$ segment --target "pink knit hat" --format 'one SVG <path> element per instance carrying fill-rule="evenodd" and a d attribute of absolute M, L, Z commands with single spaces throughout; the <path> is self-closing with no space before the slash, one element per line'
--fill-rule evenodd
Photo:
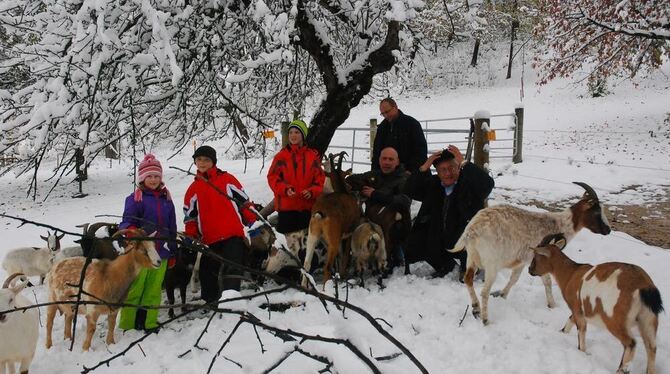
<path fill-rule="evenodd" d="M 158 176 L 162 178 L 162 168 L 161 163 L 157 160 L 153 154 L 147 154 L 144 158 L 140 163 L 138 167 L 138 183 L 142 183 L 148 176 Z"/>

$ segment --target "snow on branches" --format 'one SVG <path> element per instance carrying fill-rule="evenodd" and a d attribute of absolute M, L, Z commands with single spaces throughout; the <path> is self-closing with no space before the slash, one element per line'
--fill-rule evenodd
<path fill-rule="evenodd" d="M 399 56 L 398 34 L 402 23 L 415 17 L 424 2 L 417 0 L 375 0 L 364 3 L 346 0 L 329 1 L 295 0 L 272 1 L 256 0 L 229 1 L 99 0 L 68 0 L 46 3 L 39 0 L 6 0 L 0 8 L 0 37 L 10 49 L 0 56 L 0 76 L 19 66 L 28 78 L 0 90 L 0 154 L 11 153 L 20 160 L 10 166 L 20 173 L 39 167 L 43 157 L 58 160 L 54 172 L 61 175 L 73 171 L 75 149 L 81 149 L 88 165 L 105 147 L 119 139 L 127 141 L 134 131 L 142 148 L 149 149 L 157 142 L 169 142 L 178 150 L 196 136 L 203 141 L 228 135 L 235 137 L 243 148 L 264 147 L 263 131 L 290 117 L 295 109 L 305 117 L 305 107 L 314 107 L 335 88 L 343 88 L 350 97 L 344 106 L 351 108 L 369 91 L 367 78 L 391 68 Z"/>
<path fill-rule="evenodd" d="M 540 68 L 543 77 L 539 84 L 544 84 L 557 77 L 567 77 L 583 68 L 589 72 L 588 77 L 589 81 L 604 80 L 609 76 L 626 76 L 633 77 L 639 73 L 646 73 L 659 67 L 664 59 L 670 57 L 670 0 L 600 0 L 588 2 L 573 0 L 549 0 L 542 3 L 541 11 L 543 18 L 534 31 L 537 36 L 545 39 L 550 49 L 546 54 L 536 57 L 534 65 Z"/>

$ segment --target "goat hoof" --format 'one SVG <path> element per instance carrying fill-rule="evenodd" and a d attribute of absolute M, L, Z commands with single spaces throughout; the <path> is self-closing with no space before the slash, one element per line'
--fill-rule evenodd
<path fill-rule="evenodd" d="M 548 303 L 547 305 L 549 309 L 552 309 L 556 307 L 556 304 L 554 303 Z"/>
<path fill-rule="evenodd" d="M 480 315 L 480 311 L 473 308 L 472 314 L 475 319 L 479 319 Z"/>
<path fill-rule="evenodd" d="M 484 326 L 487 326 L 489 323 L 488 319 L 483 319 L 482 322 Z"/>
<path fill-rule="evenodd" d="M 501 291 L 496 291 L 491 293 L 491 296 L 495 297 L 499 297 L 506 298 L 506 295 Z"/>

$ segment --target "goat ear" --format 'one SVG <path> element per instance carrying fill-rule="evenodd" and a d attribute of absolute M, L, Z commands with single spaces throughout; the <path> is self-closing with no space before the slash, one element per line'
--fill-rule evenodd
<path fill-rule="evenodd" d="M 157 231 L 156 231 L 152 232 L 152 233 L 147 236 L 149 237 L 155 237 L 157 235 Z"/>
<path fill-rule="evenodd" d="M 564 238 L 562 238 L 552 243 L 561 250 L 563 250 L 565 247 L 567 243 L 566 239 Z"/>
<path fill-rule="evenodd" d="M 550 251 L 545 247 L 538 247 L 534 248 L 531 248 L 534 252 L 536 254 L 547 257 L 550 257 Z"/>
<path fill-rule="evenodd" d="M 64 237 L 65 234 L 63 232 L 61 235 L 57 235 L 57 239 L 60 240 Z"/>
<path fill-rule="evenodd" d="M 48 241 L 48 238 L 44 236 L 40 235 L 40 238 L 44 240 L 44 241 Z"/>

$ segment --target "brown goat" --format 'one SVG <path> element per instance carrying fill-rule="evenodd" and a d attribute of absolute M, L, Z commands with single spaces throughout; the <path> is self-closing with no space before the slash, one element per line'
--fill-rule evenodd
<path fill-rule="evenodd" d="M 550 238 L 545 238 L 539 247 L 534 249 L 534 256 L 528 272 L 535 276 L 552 275 L 562 291 L 563 296 L 572 313 L 562 331 L 568 333 L 576 323 L 578 330 L 578 349 L 585 352 L 585 337 L 587 322 L 602 325 L 622 343 L 624 350 L 617 373 L 627 373 L 628 365 L 634 356 L 636 342 L 631 333 L 633 326 L 638 327 L 647 352 L 647 374 L 655 374 L 656 338 L 658 326 L 658 315 L 663 309 L 660 293 L 647 273 L 640 267 L 632 264 L 613 262 L 595 265 L 575 263 L 561 251 L 566 241 L 550 244 Z"/>
<path fill-rule="evenodd" d="M 357 198 L 349 192 L 345 180 L 345 174 L 341 169 L 342 159 L 346 153 L 341 152 L 336 166 L 334 160 L 335 156 L 329 155 L 331 170 L 329 176 L 335 192 L 320 195 L 313 206 L 308 231 L 306 254 L 303 267 L 306 271 L 310 270 L 315 248 L 319 240 L 325 241 L 327 252 L 324 267 L 324 286 L 331 277 L 331 272 L 338 254 L 340 255 L 340 271 L 346 277 L 349 263 L 349 244 L 341 242 L 349 238 L 357 226 L 361 216 L 361 209 Z M 307 278 L 303 277 L 302 285 L 307 287 Z M 345 248 L 340 252 L 340 245 Z"/>
<path fill-rule="evenodd" d="M 343 240 L 351 236 L 361 217 L 361 211 L 356 197 L 348 193 L 334 192 L 333 193 L 319 196 L 313 207 L 308 232 L 306 254 L 304 264 L 304 269 L 309 272 L 317 241 L 324 240 L 327 250 L 326 261 L 324 265 L 324 285 L 331 277 L 331 270 L 334 265 L 336 257 L 340 254 L 340 269 L 344 276 L 347 270 L 349 257 L 348 245 L 344 245 L 345 249 L 340 253 L 340 246 Z M 303 277 L 303 286 L 307 286 L 307 279 Z"/>
<path fill-rule="evenodd" d="M 384 233 L 381 226 L 364 218 L 361 223 L 354 231 L 351 238 L 351 254 L 354 260 L 356 270 L 361 278 L 361 285 L 364 285 L 364 273 L 368 266 L 371 270 L 381 272 L 385 271 L 387 266 L 387 254 L 385 242 Z"/>
<path fill-rule="evenodd" d="M 154 241 L 148 240 L 144 241 L 128 240 L 124 253 L 113 260 L 93 260 L 87 268 L 83 286 L 83 290 L 93 296 L 85 295 L 81 298 L 85 301 L 101 301 L 111 303 L 122 303 L 125 299 L 130 286 L 137 276 L 142 268 L 158 268 L 161 264 L 161 259 L 156 251 Z M 72 301 L 78 290 L 77 286 L 86 258 L 82 257 L 66 258 L 56 264 L 47 275 L 49 301 L 53 303 L 61 301 Z M 108 314 L 108 321 L 107 344 L 114 344 L 114 331 L 118 307 L 90 304 L 77 307 L 77 313 L 86 315 L 86 337 L 82 346 L 84 351 L 89 350 L 99 314 Z M 47 310 L 46 337 L 46 348 L 50 348 L 52 344 L 52 334 L 53 322 L 58 309 L 65 317 L 64 335 L 65 339 L 72 339 L 72 325 L 75 309 L 71 304 L 54 304 L 49 306 Z M 118 236 L 127 232 L 136 237 L 143 237 L 147 235 L 142 229 L 135 230 L 120 230 L 114 236 Z"/>

